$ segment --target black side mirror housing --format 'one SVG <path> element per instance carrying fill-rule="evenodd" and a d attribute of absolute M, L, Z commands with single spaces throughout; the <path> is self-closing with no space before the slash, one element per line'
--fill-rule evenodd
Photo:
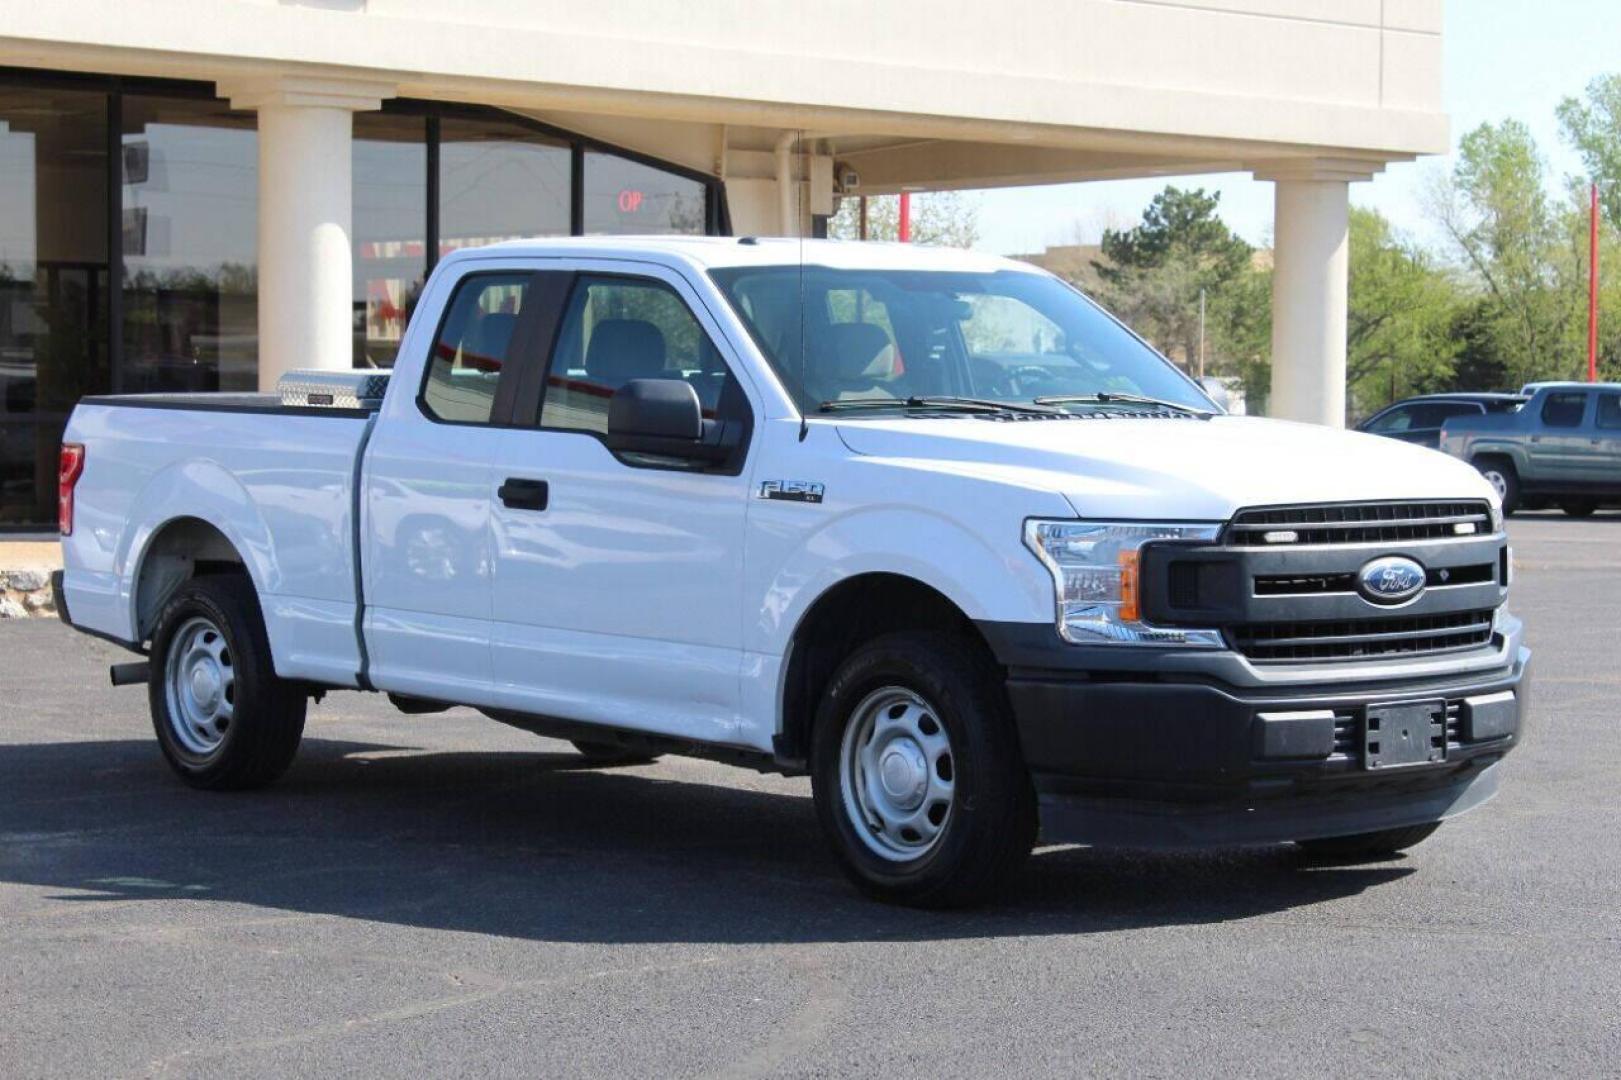
<path fill-rule="evenodd" d="M 616 390 L 610 399 L 606 444 L 613 451 L 704 462 L 719 462 L 729 456 L 731 450 L 715 421 L 705 420 L 696 390 L 686 381 L 676 378 L 632 379 Z"/>

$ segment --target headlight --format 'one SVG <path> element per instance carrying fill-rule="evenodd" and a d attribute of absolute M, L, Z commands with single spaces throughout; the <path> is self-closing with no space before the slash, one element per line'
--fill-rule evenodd
<path fill-rule="evenodd" d="M 1070 643 L 1210 647 L 1224 645 L 1219 630 L 1153 627 L 1140 620 L 1140 556 L 1142 545 L 1152 541 L 1214 541 L 1221 526 L 1202 524 L 1148 524 L 1050 520 L 1029 520 L 1025 526 L 1025 542 L 1052 574 L 1055 588 L 1057 630 Z"/>

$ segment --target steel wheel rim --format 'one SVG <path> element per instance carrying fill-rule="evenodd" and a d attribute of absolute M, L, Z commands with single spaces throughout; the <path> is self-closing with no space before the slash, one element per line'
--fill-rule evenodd
<path fill-rule="evenodd" d="M 845 813 L 854 831 L 872 853 L 889 862 L 911 862 L 935 850 L 949 825 L 955 797 L 955 760 L 949 736 L 932 705 L 911 690 L 891 686 L 872 691 L 855 707 L 845 727 L 840 753 L 840 784 Z"/>
<path fill-rule="evenodd" d="M 1488 469 L 1483 474 L 1499 496 L 1500 500 L 1507 495 L 1507 483 L 1505 475 L 1497 469 Z"/>
<path fill-rule="evenodd" d="M 174 635 L 167 657 L 164 678 L 169 728 L 184 751 L 200 757 L 212 755 L 224 742 L 234 717 L 235 691 L 234 658 L 220 628 L 207 617 L 195 616 L 185 622 Z"/>

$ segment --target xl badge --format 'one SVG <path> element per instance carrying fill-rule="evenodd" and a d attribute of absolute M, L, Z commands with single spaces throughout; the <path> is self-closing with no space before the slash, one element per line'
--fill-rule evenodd
<path fill-rule="evenodd" d="M 761 483 L 759 497 L 767 500 L 790 501 L 808 503 L 822 503 L 824 494 L 824 487 L 823 483 L 797 480 L 766 480 Z"/>
<path fill-rule="evenodd" d="M 1386 556 L 1370 561 L 1362 567 L 1358 575 L 1358 589 L 1365 599 L 1378 604 L 1396 604 L 1415 597 L 1424 589 L 1427 575 L 1423 567 L 1412 559 L 1401 556 Z"/>

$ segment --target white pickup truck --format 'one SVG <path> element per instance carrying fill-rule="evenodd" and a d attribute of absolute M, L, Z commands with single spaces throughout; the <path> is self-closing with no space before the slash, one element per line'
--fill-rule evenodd
<path fill-rule="evenodd" d="M 407 713 L 470 705 L 501 721 L 566 740 L 604 762 L 686 753 L 811 778 L 817 814 L 846 872 L 872 895 L 916 905 L 958 905 L 986 898 L 1036 842 L 1179 846 L 1295 842 L 1326 857 L 1393 852 L 1494 794 L 1500 760 L 1519 742 L 1530 657 L 1504 604 L 1511 565 L 1496 493 L 1471 466 L 1426 449 L 1365 435 L 1224 414 L 1193 382 L 1084 296 L 1043 271 L 997 258 L 900 246 L 766 240 L 615 238 L 510 244 L 451 254 L 431 274 L 391 374 L 313 375 L 274 394 L 86 398 L 73 413 L 62 452 L 60 609 L 70 624 L 146 655 L 113 671 L 115 682 L 147 682 L 158 743 L 180 777 L 199 788 L 239 788 L 273 781 L 295 756 L 309 700 L 333 688 L 384 692 Z"/>

